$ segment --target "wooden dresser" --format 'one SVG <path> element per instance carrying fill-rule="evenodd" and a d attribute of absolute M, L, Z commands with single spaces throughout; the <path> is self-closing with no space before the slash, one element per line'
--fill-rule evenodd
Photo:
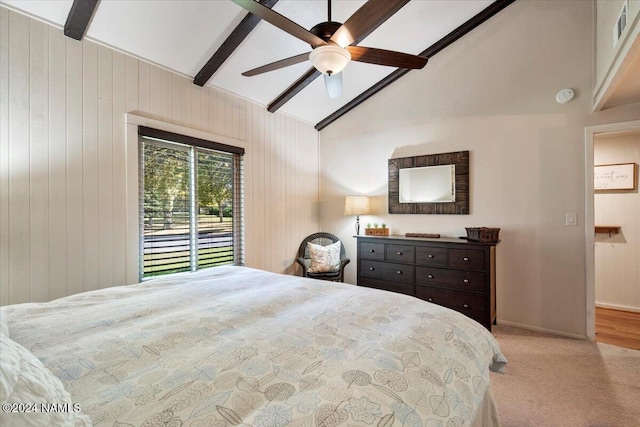
<path fill-rule="evenodd" d="M 456 310 L 477 321 L 490 330 L 496 319 L 496 244 L 470 242 L 463 239 L 441 238 L 434 239 L 424 238 L 409 238 L 402 236 L 355 236 L 357 240 L 357 285 L 364 286 L 406 294 Z"/>

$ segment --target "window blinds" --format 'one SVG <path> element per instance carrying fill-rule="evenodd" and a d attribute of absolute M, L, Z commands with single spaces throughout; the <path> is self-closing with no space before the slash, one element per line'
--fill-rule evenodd
<path fill-rule="evenodd" d="M 223 264 L 244 265 L 243 183 L 243 149 L 149 128 L 140 127 L 140 269 L 141 279 L 159 275 L 185 271 L 191 271 Z"/>

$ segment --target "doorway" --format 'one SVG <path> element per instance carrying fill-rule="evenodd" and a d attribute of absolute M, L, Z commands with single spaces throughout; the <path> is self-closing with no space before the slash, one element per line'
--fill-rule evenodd
<path fill-rule="evenodd" d="M 640 132 L 640 120 L 635 121 L 616 123 L 587 127 L 585 131 L 585 236 L 586 294 L 586 329 L 588 338 L 592 340 L 596 338 L 596 242 L 595 226 L 600 224 L 595 224 L 595 196 L 594 185 L 595 141 L 599 138 L 619 134 Z"/>

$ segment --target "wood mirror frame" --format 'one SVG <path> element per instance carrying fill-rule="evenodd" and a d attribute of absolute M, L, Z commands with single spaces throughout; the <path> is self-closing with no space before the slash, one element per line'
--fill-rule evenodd
<path fill-rule="evenodd" d="M 391 159 L 388 162 L 388 213 L 393 214 L 469 214 L 469 151 L 456 152 Z M 399 169 L 432 166 L 455 164 L 455 202 L 433 203 L 399 203 Z"/>

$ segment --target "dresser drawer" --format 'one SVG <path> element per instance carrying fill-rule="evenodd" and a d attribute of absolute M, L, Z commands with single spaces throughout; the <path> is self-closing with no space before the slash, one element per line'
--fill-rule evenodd
<path fill-rule="evenodd" d="M 386 245 L 386 260 L 388 261 L 413 264 L 414 263 L 415 247 L 406 245 Z"/>
<path fill-rule="evenodd" d="M 415 287 L 411 284 L 385 281 L 372 278 L 361 277 L 360 281 L 357 286 L 363 286 L 387 291 L 405 294 L 413 296 L 415 295 Z"/>
<path fill-rule="evenodd" d="M 360 267 L 360 276 L 378 279 L 382 280 L 414 284 L 414 265 L 407 265 L 374 261 L 366 260 L 362 260 Z"/>
<path fill-rule="evenodd" d="M 449 249 L 449 267 L 455 268 L 483 271 L 485 266 L 484 251 L 471 249 Z"/>
<path fill-rule="evenodd" d="M 485 274 L 481 272 L 456 270 L 451 270 L 417 266 L 416 269 L 416 284 L 419 285 L 441 287 L 456 290 L 478 292 L 485 292 Z"/>
<path fill-rule="evenodd" d="M 485 297 L 482 295 L 464 292 L 441 289 L 423 286 L 416 286 L 416 296 L 421 299 L 456 310 L 480 322 L 484 322 L 486 316 L 485 309 Z"/>
<path fill-rule="evenodd" d="M 384 243 L 361 243 L 361 258 L 366 259 L 384 260 Z"/>
<path fill-rule="evenodd" d="M 447 249 L 438 247 L 427 247 L 417 246 L 416 249 L 416 265 L 422 265 L 436 267 L 447 267 Z"/>

